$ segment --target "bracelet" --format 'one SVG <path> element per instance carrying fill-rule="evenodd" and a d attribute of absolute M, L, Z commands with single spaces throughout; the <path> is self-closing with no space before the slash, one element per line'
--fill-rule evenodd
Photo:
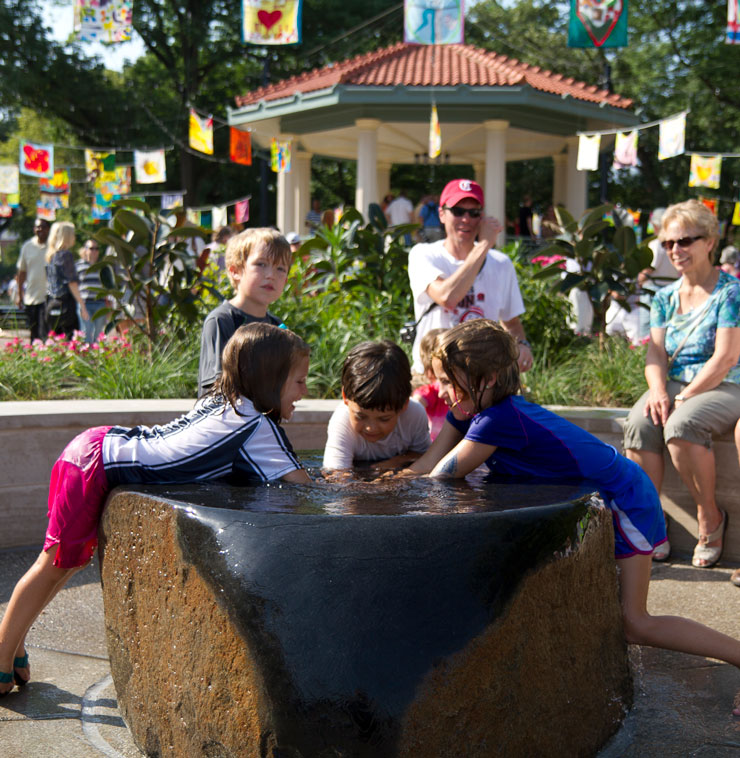
<path fill-rule="evenodd" d="M 677 401 L 681 401 L 682 402 L 687 400 L 688 398 L 686 397 L 682 394 L 677 394 L 674 398 L 674 404 L 676 400 Z"/>
<path fill-rule="evenodd" d="M 518 344 L 526 346 L 531 348 L 531 346 L 528 340 L 523 338 L 521 338 L 517 340 Z"/>

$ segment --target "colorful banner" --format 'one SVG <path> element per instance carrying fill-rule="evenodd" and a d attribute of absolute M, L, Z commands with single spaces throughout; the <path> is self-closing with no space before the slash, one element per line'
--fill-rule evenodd
<path fill-rule="evenodd" d="M 21 140 L 19 147 L 19 169 L 21 174 L 32 176 L 39 178 L 52 178 L 54 173 L 54 148 L 53 144 L 44 145 Z"/>
<path fill-rule="evenodd" d="M 464 42 L 464 0 L 447 0 L 443 3 L 438 0 L 404 0 L 404 41 L 408 43 L 421 44 L 460 44 Z"/>
<path fill-rule="evenodd" d="M 617 170 L 629 167 L 633 167 L 637 165 L 637 154 L 638 134 L 637 130 L 627 133 L 617 133 L 615 141 L 615 146 L 613 168 Z"/>
<path fill-rule="evenodd" d="M 718 206 L 718 200 L 714 198 L 699 197 L 699 199 L 716 217 Z"/>
<path fill-rule="evenodd" d="M 740 12 L 738 0 L 728 0 L 727 22 L 726 37 L 725 42 L 728 44 L 740 44 Z"/>
<path fill-rule="evenodd" d="M 214 230 L 227 225 L 227 207 L 225 206 L 212 207 L 212 227 Z"/>
<path fill-rule="evenodd" d="M 91 182 L 96 183 L 101 180 L 104 174 L 115 172 L 115 152 L 101 152 L 85 149 L 84 154 L 87 180 Z"/>
<path fill-rule="evenodd" d="M 740 202 L 735 202 L 734 206 L 732 219 L 731 221 L 731 225 L 736 226 L 740 226 Z"/>
<path fill-rule="evenodd" d="M 19 207 L 20 199 L 19 192 L 14 193 L 0 193 L 0 218 L 8 218 L 12 217 L 14 209 Z"/>
<path fill-rule="evenodd" d="M 568 35 L 568 46 L 576 48 L 605 47 L 627 47 L 627 0 L 571 0 L 571 6 Z"/>
<path fill-rule="evenodd" d="M 251 136 L 250 132 L 230 127 L 230 160 L 236 163 L 249 166 L 252 164 Z"/>
<path fill-rule="evenodd" d="M 56 211 L 69 207 L 69 194 L 59 194 L 55 193 L 41 192 L 37 204 L 36 213 L 37 217 L 52 221 L 56 220 Z"/>
<path fill-rule="evenodd" d="M 50 179 L 39 178 L 39 189 L 43 192 L 57 194 L 68 194 L 70 190 L 70 179 L 67 169 L 54 170 L 54 176 Z"/>
<path fill-rule="evenodd" d="M 106 221 L 110 220 L 112 217 L 112 211 L 110 206 L 99 206 L 93 202 L 91 209 L 91 218 L 93 222 Z"/>
<path fill-rule="evenodd" d="M 131 40 L 132 32 L 132 10 L 133 0 L 75 0 L 74 17 L 74 27 L 78 40 L 85 42 L 99 41 L 105 43 L 117 43 Z"/>
<path fill-rule="evenodd" d="M 685 130 L 686 115 L 685 113 L 670 119 L 660 122 L 659 129 L 659 150 L 658 157 L 660 161 L 683 154 L 684 150 Z"/>
<path fill-rule="evenodd" d="M 201 218 L 201 212 L 197 210 L 190 209 L 186 209 L 186 218 L 187 222 L 196 226 L 200 226 Z"/>
<path fill-rule="evenodd" d="M 12 164 L 14 165 L 0 165 L 0 194 L 13 194 L 19 192 L 19 166 Z"/>
<path fill-rule="evenodd" d="M 201 118 L 194 109 L 190 109 L 189 128 L 189 146 L 194 149 L 205 154 L 212 155 L 214 150 L 213 147 L 213 117 L 209 116 Z"/>
<path fill-rule="evenodd" d="M 598 170 L 599 151 L 601 136 L 598 134 L 591 136 L 581 135 L 579 138 L 577 161 L 577 170 Z"/>
<path fill-rule="evenodd" d="M 171 193 L 161 195 L 161 210 L 172 210 L 183 207 L 184 203 L 184 193 Z"/>
<path fill-rule="evenodd" d="M 166 182 L 166 174 L 165 153 L 164 149 L 151 151 L 134 151 L 134 159 L 136 182 L 140 184 L 149 184 Z"/>
<path fill-rule="evenodd" d="M 301 42 L 301 32 L 302 0 L 242 0 L 242 38 L 244 42 L 257 45 L 282 45 L 297 44 Z"/>
<path fill-rule="evenodd" d="M 245 223 L 249 221 L 250 210 L 249 207 L 249 199 L 241 201 L 237 201 L 235 209 L 235 223 Z"/>
<path fill-rule="evenodd" d="M 688 186 L 693 187 L 706 187 L 715 189 L 719 189 L 720 182 L 722 157 L 718 155 L 716 156 L 703 156 L 692 154 L 691 157 L 690 174 Z"/>
<path fill-rule="evenodd" d="M 273 138 L 271 142 L 271 168 L 274 173 L 286 173 L 290 172 L 291 166 L 291 140 L 279 141 Z"/>
<path fill-rule="evenodd" d="M 437 158 L 441 153 L 441 131 L 438 116 L 436 104 L 432 104 L 429 131 L 429 158 Z"/>

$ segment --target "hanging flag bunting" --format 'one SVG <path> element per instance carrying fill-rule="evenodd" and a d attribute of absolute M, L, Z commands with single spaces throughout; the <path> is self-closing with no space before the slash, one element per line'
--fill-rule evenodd
<path fill-rule="evenodd" d="M 56 220 L 56 211 L 65 208 L 69 207 L 69 194 L 61 194 L 41 192 L 37 204 L 36 213 L 37 217 L 52 221 Z"/>
<path fill-rule="evenodd" d="M 236 163 L 249 166 L 252 165 L 251 136 L 250 132 L 230 127 L 230 160 Z"/>
<path fill-rule="evenodd" d="M 186 219 L 188 222 L 197 226 L 200 226 L 201 218 L 201 212 L 198 210 L 188 209 L 186 211 Z"/>
<path fill-rule="evenodd" d="M 209 155 L 213 155 L 213 119 L 211 115 L 203 118 L 199 117 L 195 110 L 190 109 L 189 130 L 189 143 L 190 147 L 198 151 Z"/>
<path fill-rule="evenodd" d="M 242 38 L 244 42 L 257 45 L 282 45 L 297 44 L 301 42 L 301 32 L 302 0 L 242 0 Z"/>
<path fill-rule="evenodd" d="M 117 43 L 131 40 L 132 34 L 132 10 L 133 0 L 75 0 L 73 28 L 77 35 L 78 40 L 85 42 L 97 41 L 107 43 Z"/>
<path fill-rule="evenodd" d="M 734 226 L 740 226 L 740 202 L 735 202 L 734 207 L 731 223 Z"/>
<path fill-rule="evenodd" d="M 115 174 L 114 184 L 115 188 L 115 192 L 119 197 L 130 194 L 132 189 L 131 182 L 131 166 L 116 166 L 114 174 Z"/>
<path fill-rule="evenodd" d="M 720 155 L 714 156 L 703 156 L 692 154 L 691 157 L 690 174 L 688 186 L 693 187 L 706 187 L 715 189 L 719 189 L 720 184 L 721 166 L 722 159 Z"/>
<path fill-rule="evenodd" d="M 57 194 L 68 194 L 70 190 L 70 179 L 67 169 L 60 169 L 54 171 L 52 179 L 39 178 L 39 189 L 43 192 Z"/>
<path fill-rule="evenodd" d="M 717 215 L 718 200 L 714 198 L 699 197 L 699 200 L 715 215 Z"/>
<path fill-rule="evenodd" d="M 111 220 L 112 216 L 112 211 L 110 206 L 100 206 L 93 202 L 91 209 L 91 218 L 93 222 L 106 221 Z"/>
<path fill-rule="evenodd" d="M 740 12 L 738 0 L 728 0 L 727 22 L 726 39 L 726 44 L 740 44 Z"/>
<path fill-rule="evenodd" d="M 568 46 L 573 48 L 608 47 L 627 47 L 627 0 L 571 0 L 568 36 Z"/>
<path fill-rule="evenodd" d="M 21 174 L 42 178 L 52 178 L 54 173 L 53 162 L 54 164 L 54 148 L 53 144 L 44 145 L 21 140 L 19 148 L 19 169 Z"/>
<path fill-rule="evenodd" d="M 227 207 L 225 206 L 212 207 L 212 227 L 214 230 L 227 225 Z"/>
<path fill-rule="evenodd" d="M 200 211 L 200 226 L 205 229 L 212 230 L 212 212 L 209 210 Z"/>
<path fill-rule="evenodd" d="M 659 129 L 659 151 L 658 156 L 659 160 L 663 160 L 680 155 L 684 153 L 685 128 L 686 114 L 684 113 L 672 118 L 660 122 Z"/>
<path fill-rule="evenodd" d="M 249 216 L 250 212 L 249 207 L 249 199 L 244 199 L 246 200 L 236 202 L 235 213 L 235 219 L 236 223 L 245 223 L 249 221 Z"/>
<path fill-rule="evenodd" d="M 115 172 L 115 152 L 101 152 L 85 149 L 84 154 L 87 180 L 94 183 L 102 179 L 104 174 Z"/>
<path fill-rule="evenodd" d="M 598 170 L 598 165 L 600 142 L 601 136 L 597 134 L 592 136 L 582 135 L 579 138 L 579 142 L 577 160 L 577 170 Z"/>
<path fill-rule="evenodd" d="M 429 131 L 429 158 L 437 158 L 441 153 L 441 132 L 436 104 L 432 104 Z"/>
<path fill-rule="evenodd" d="M 271 142 L 271 168 L 274 173 L 286 173 L 290 171 L 291 167 L 291 140 L 280 141 L 273 138 Z"/>
<path fill-rule="evenodd" d="M 14 193 L 0 193 L 0 218 L 8 218 L 12 217 L 15 208 L 19 207 L 19 203 L 20 197 L 18 192 Z"/>
<path fill-rule="evenodd" d="M 13 194 L 19 192 L 19 169 L 17 165 L 11 164 L 13 165 L 0 165 L 0 194 Z"/>
<path fill-rule="evenodd" d="M 166 181 L 166 175 L 165 154 L 164 149 L 150 151 L 134 151 L 134 161 L 136 178 L 136 182 L 140 184 L 147 184 L 158 183 Z"/>
<path fill-rule="evenodd" d="M 628 133 L 617 133 L 615 141 L 615 146 L 613 168 L 617 170 L 637 165 L 637 152 L 638 132 L 635 130 Z"/>
<path fill-rule="evenodd" d="M 408 43 L 421 44 L 460 44 L 464 42 L 464 0 L 446 0 L 442 2 L 438 0 L 404 0 L 404 41 Z"/>
<path fill-rule="evenodd" d="M 183 207 L 184 201 L 184 193 L 171 193 L 161 195 L 161 210 L 172 210 Z"/>

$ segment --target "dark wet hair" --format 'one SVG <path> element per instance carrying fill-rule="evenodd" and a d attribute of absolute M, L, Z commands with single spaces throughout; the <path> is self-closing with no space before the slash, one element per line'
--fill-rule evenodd
<path fill-rule="evenodd" d="M 346 398 L 356 403 L 363 409 L 400 412 L 411 396 L 411 371 L 407 355 L 399 346 L 388 340 L 376 342 L 363 342 L 354 347 L 345 358 L 342 370 L 342 388 Z"/>
<path fill-rule="evenodd" d="M 310 349 L 307 343 L 291 331 L 267 323 L 253 323 L 239 327 L 224 348 L 222 355 L 222 372 L 211 391 L 215 395 L 219 395 L 235 409 L 239 397 L 243 396 L 251 400 L 256 410 L 279 424 L 280 419 L 281 394 L 290 371 L 299 359 L 309 355 Z"/>
<path fill-rule="evenodd" d="M 493 404 L 518 392 L 520 387 L 518 361 L 519 349 L 513 336 L 496 322 L 486 319 L 476 319 L 459 324 L 438 337 L 433 355 L 441 361 L 445 372 L 456 389 L 469 393 L 477 412 L 481 412 L 482 387 L 488 383 L 492 375 L 496 372 L 496 380 L 493 386 Z M 468 388 L 459 386 L 457 377 L 464 377 Z"/>

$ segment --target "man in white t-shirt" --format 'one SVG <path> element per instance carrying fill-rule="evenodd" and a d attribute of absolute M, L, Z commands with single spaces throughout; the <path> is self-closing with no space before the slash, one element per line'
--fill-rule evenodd
<path fill-rule="evenodd" d="M 22 247 L 17 264 L 17 290 L 15 294 L 16 304 L 20 306 L 22 300 L 29 324 L 31 341 L 38 339 L 45 340 L 47 335 L 45 316 L 45 307 L 47 280 L 46 275 L 46 257 L 47 242 L 51 225 L 46 219 L 36 218 L 34 225 L 34 237 L 26 241 Z"/>
<path fill-rule="evenodd" d="M 419 349 L 422 337 L 433 328 L 446 329 L 473 318 L 486 318 L 498 321 L 517 339 L 520 348 L 519 365 L 522 372 L 532 367 L 532 353 L 519 317 L 525 311 L 512 261 L 505 255 L 492 248 L 503 227 L 495 218 L 484 216 L 484 195 L 479 183 L 465 179 L 456 179 L 447 184 L 440 197 L 439 218 L 445 229 L 446 238 L 437 242 L 416 244 L 410 251 L 408 272 L 414 301 L 415 318 L 418 322 L 416 337 L 413 348 L 413 372 L 423 373 Z"/>
<path fill-rule="evenodd" d="M 405 191 L 401 190 L 399 194 L 388 206 L 385 211 L 390 226 L 396 226 L 402 224 L 413 223 L 413 205 L 409 199 L 405 196 Z"/>

